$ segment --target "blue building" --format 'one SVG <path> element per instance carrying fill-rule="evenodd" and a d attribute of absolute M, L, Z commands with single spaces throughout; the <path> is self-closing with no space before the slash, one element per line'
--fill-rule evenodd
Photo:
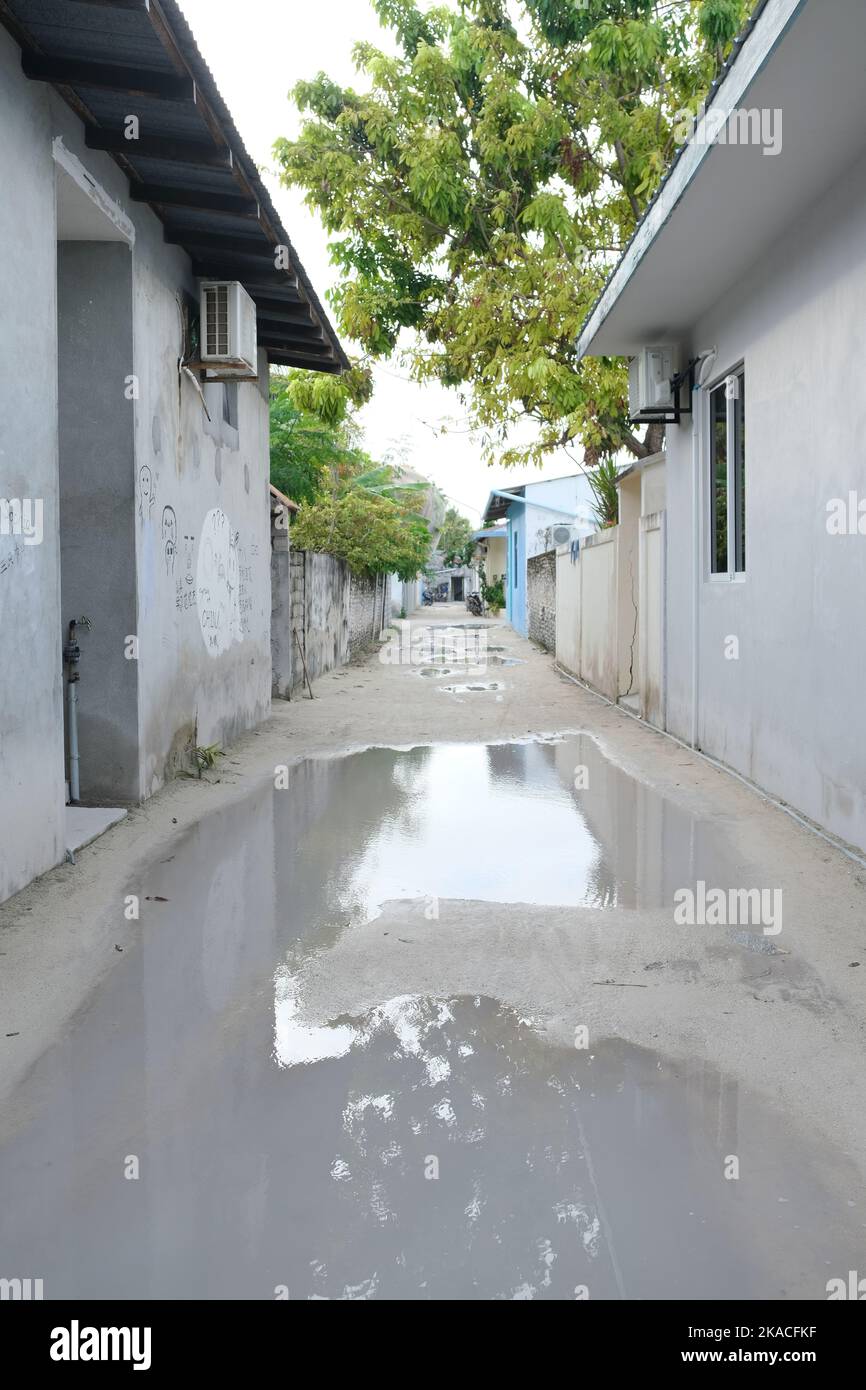
<path fill-rule="evenodd" d="M 513 627 L 523 635 L 527 635 L 527 563 L 530 558 L 554 547 L 553 527 L 570 526 L 576 538 L 591 534 L 597 529 L 592 512 L 593 493 L 584 474 L 572 474 L 556 479 L 535 481 L 491 492 L 483 517 L 485 528 L 505 524 L 507 561 L 506 580 L 506 614 Z"/>

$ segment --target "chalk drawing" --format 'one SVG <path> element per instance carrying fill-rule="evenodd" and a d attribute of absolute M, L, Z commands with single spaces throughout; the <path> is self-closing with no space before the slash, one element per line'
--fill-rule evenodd
<path fill-rule="evenodd" d="M 177 523 L 175 511 L 171 506 L 164 506 L 162 516 L 162 537 L 164 544 L 164 554 L 167 574 L 173 574 L 177 552 Z"/>
<path fill-rule="evenodd" d="M 197 607 L 202 636 L 209 654 L 214 657 L 221 655 L 235 642 L 241 641 L 243 636 L 239 602 L 238 536 L 232 529 L 229 519 L 221 508 L 213 508 L 205 515 L 200 536 L 196 577 Z"/>

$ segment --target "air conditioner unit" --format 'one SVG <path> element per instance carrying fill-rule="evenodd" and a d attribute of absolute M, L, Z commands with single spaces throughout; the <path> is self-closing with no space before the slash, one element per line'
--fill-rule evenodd
<path fill-rule="evenodd" d="M 550 546 L 557 547 L 565 544 L 569 544 L 580 537 L 580 528 L 574 525 L 564 524 L 556 524 L 549 528 Z"/>
<path fill-rule="evenodd" d="M 632 422 L 665 418 L 676 406 L 675 395 L 671 385 L 671 378 L 675 375 L 674 350 L 668 347 L 644 347 L 631 361 L 629 367 L 629 415 Z"/>
<path fill-rule="evenodd" d="M 256 305 L 238 281 L 202 281 L 201 286 L 201 331 L 200 358 L 211 379 L 253 377 L 258 376 Z"/>

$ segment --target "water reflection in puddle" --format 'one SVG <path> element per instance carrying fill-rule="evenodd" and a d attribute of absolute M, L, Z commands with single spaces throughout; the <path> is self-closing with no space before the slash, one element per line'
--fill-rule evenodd
<path fill-rule="evenodd" d="M 327 864 L 316 857 L 314 870 L 327 884 L 325 914 L 367 921 L 383 901 L 403 898 L 480 899 L 490 902 L 572 906 L 672 909 L 675 890 L 700 879 L 723 888 L 737 886 L 744 870 L 719 823 L 702 819 L 653 788 L 634 779 L 606 757 L 592 738 L 581 735 L 557 741 L 434 746 L 403 751 L 376 749 L 330 763 L 305 762 L 295 773 L 297 798 L 276 797 L 279 842 L 289 845 L 297 837 L 298 804 L 328 806 L 327 823 L 315 821 L 307 848 L 326 846 Z"/>
<path fill-rule="evenodd" d="M 478 681 L 470 683 L 458 683 L 439 687 L 441 692 L 458 695 L 477 693 L 497 693 L 505 689 L 505 685 L 501 682 L 493 681 L 482 682 Z"/>
<path fill-rule="evenodd" d="M 40 1059 L 0 1131 L 0 1247 L 7 1270 L 38 1273 L 48 1298 L 270 1298 L 284 1285 L 292 1298 L 573 1298 L 585 1287 L 590 1297 L 823 1297 L 826 1277 L 855 1267 L 857 1235 L 826 1195 L 810 1154 L 732 1083 L 705 1066 L 681 1067 L 613 1040 L 583 1052 L 548 1042 L 533 1023 L 489 998 L 423 993 L 385 999 L 359 1015 L 305 1020 L 296 967 L 302 959 L 329 961 L 329 947 L 393 898 L 437 897 L 597 908 L 669 906 L 674 889 L 701 877 L 725 888 L 739 877 L 722 831 L 616 768 L 587 737 L 555 741 L 370 750 L 346 758 L 309 760 L 292 769 L 288 791 L 265 789 L 201 822 L 129 889 L 142 897 L 142 921 L 117 928 L 125 954 L 59 1045 Z M 729 1154 L 740 1156 L 742 1180 L 726 1183 L 722 1165 Z M 127 1182 L 124 1164 L 136 1156 L 141 1180 Z"/>

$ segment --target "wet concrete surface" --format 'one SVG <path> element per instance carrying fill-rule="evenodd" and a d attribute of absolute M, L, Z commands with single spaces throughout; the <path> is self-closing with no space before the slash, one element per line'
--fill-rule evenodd
<path fill-rule="evenodd" d="M 470 916 L 520 908 L 570 910 L 570 949 L 580 954 L 585 911 L 602 923 L 617 913 L 667 911 L 675 889 L 700 877 L 721 887 L 740 885 L 749 874 L 723 820 L 702 817 L 611 763 L 591 737 L 370 750 L 345 757 L 306 760 L 292 769 L 287 790 L 266 789 L 203 820 L 128 890 L 141 899 L 141 920 L 127 922 L 117 905 L 118 967 L 20 1087 L 0 1127 L 0 1273 L 44 1279 L 46 1298 L 275 1298 L 555 1298 L 823 1298 L 826 1280 L 854 1268 L 862 1245 L 861 1192 L 838 1155 L 830 1158 L 747 1087 L 706 1064 L 680 1062 L 612 1036 L 566 1044 L 534 1016 L 484 992 L 388 992 L 360 1010 L 308 1015 L 307 969 L 335 974 L 340 948 L 365 931 L 381 933 L 381 949 L 411 950 L 390 905 L 406 902 L 436 937 L 439 901 L 467 903 Z M 763 949 L 731 932 L 730 943 L 763 970 Z M 490 918 L 490 976 L 502 944 Z M 725 1176 L 735 1155 L 741 1176 Z"/>

